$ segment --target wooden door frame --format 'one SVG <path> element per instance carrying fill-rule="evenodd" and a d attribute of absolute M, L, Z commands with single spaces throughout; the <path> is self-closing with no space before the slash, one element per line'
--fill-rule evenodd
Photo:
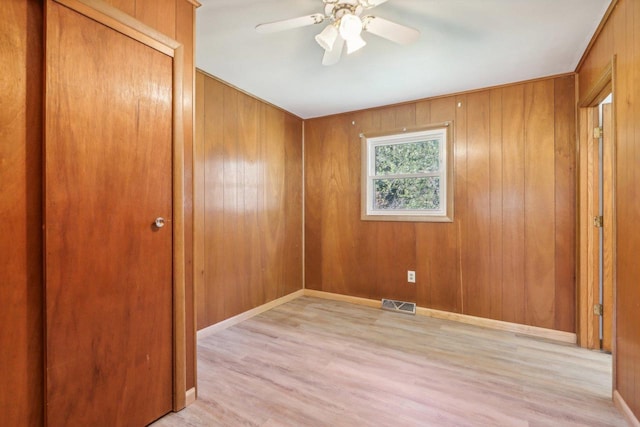
<path fill-rule="evenodd" d="M 184 203 L 184 140 L 182 110 L 183 60 L 184 51 L 183 45 L 153 29 L 101 0 L 53 0 L 53 1 L 112 29 L 162 53 L 173 58 L 172 121 L 173 136 L 172 161 L 172 227 L 173 231 L 172 240 L 173 264 L 172 269 L 173 355 L 173 406 L 174 412 L 186 407 L 186 309 L 185 284 Z"/>
<path fill-rule="evenodd" d="M 611 139 L 612 151 L 612 208 L 609 217 L 604 220 L 611 224 L 610 234 L 612 238 L 611 244 L 603 246 L 604 258 L 610 260 L 612 271 L 613 304 L 612 329 L 613 390 L 615 390 L 616 310 L 616 284 L 615 263 L 616 243 L 615 220 L 616 116 L 615 105 L 617 101 L 616 86 L 616 59 L 615 54 L 593 85 L 582 99 L 577 103 L 578 137 L 578 160 L 577 175 L 578 179 L 577 216 L 578 231 L 577 236 L 577 267 L 576 274 L 578 290 L 577 307 L 578 342 L 581 347 L 595 348 L 595 344 L 599 339 L 598 330 L 594 330 L 592 326 L 597 318 L 593 311 L 593 306 L 597 301 L 595 297 L 599 294 L 597 282 L 593 280 L 593 256 L 595 228 L 593 226 L 593 219 L 594 215 L 588 194 L 590 183 L 588 156 L 589 149 L 593 147 L 593 118 L 589 116 L 592 108 L 596 107 L 606 98 L 609 93 L 613 94 L 612 117 L 612 124 L 613 130 Z"/>

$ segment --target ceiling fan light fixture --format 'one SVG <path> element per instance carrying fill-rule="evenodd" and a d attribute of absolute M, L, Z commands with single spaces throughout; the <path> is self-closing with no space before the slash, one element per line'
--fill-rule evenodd
<path fill-rule="evenodd" d="M 326 26 L 321 33 L 315 36 L 315 39 L 320 46 L 327 51 L 331 51 L 335 43 L 338 36 L 338 31 L 334 25 L 330 24 L 331 25 Z"/>
<path fill-rule="evenodd" d="M 366 44 L 365 40 L 359 35 L 356 35 L 358 36 L 346 40 L 347 50 L 347 54 L 350 54 L 364 47 Z"/>
<path fill-rule="evenodd" d="M 358 16 L 351 14 L 346 14 L 340 18 L 339 31 L 340 35 L 347 41 L 354 39 L 361 39 L 360 35 L 362 31 L 363 27 L 362 21 Z"/>

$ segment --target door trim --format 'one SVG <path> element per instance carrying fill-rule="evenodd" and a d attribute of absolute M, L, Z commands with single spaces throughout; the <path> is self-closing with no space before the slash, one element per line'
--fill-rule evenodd
<path fill-rule="evenodd" d="M 594 303 L 594 299 L 598 294 L 593 292 L 593 284 L 588 281 L 588 270 L 592 270 L 592 266 L 588 264 L 588 254 L 591 248 L 581 246 L 590 241 L 588 237 L 589 233 L 593 234 L 589 216 L 589 200 L 585 200 L 587 192 L 587 154 L 589 143 L 592 139 L 592 134 L 587 128 L 590 121 L 587 117 L 590 109 L 598 105 L 609 93 L 613 94 L 612 113 L 611 158 L 611 185 L 612 193 L 611 208 L 608 218 L 605 210 L 605 218 L 611 225 L 610 233 L 611 237 L 611 244 L 603 246 L 605 260 L 609 259 L 611 271 L 611 286 L 613 290 L 613 307 L 611 339 L 612 363 L 613 370 L 612 374 L 613 390 L 616 390 L 616 318 L 617 314 L 616 279 L 616 195 L 616 110 L 617 97 L 616 88 L 616 58 L 614 54 L 611 59 L 587 93 L 577 104 L 579 125 L 578 142 L 578 163 L 577 172 L 579 189 L 578 193 L 577 220 L 578 227 L 577 240 L 577 268 L 576 272 L 578 292 L 577 307 L 578 343 L 583 347 L 590 347 L 590 341 L 594 341 L 589 335 L 588 324 L 593 322 L 595 316 L 592 309 Z"/>
<path fill-rule="evenodd" d="M 173 58 L 173 112 L 172 126 L 173 132 L 172 163 L 172 195 L 173 217 L 172 229 L 173 273 L 172 281 L 173 285 L 173 408 L 176 412 L 186 406 L 186 310 L 185 285 L 184 202 L 184 141 L 182 107 L 183 60 L 184 50 L 183 45 L 146 25 L 101 0 L 52 0 L 68 8 Z"/>

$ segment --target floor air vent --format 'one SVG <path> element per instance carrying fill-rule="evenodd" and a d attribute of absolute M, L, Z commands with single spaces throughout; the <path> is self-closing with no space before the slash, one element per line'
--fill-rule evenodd
<path fill-rule="evenodd" d="M 415 314 L 416 310 L 416 304 L 414 303 L 394 300 L 386 299 L 382 299 L 382 306 L 381 308 L 386 310 L 405 313 L 410 314 Z"/>

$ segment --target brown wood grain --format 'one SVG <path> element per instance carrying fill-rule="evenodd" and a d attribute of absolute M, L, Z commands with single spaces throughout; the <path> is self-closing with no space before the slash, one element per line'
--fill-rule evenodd
<path fill-rule="evenodd" d="M 4 3 L 0 10 L 0 26 L 4 29 L 0 40 L 0 105 L 0 219 L 0 300 L 2 304 L 0 311 L 0 377 L 0 408 L 2 423 L 8 425 L 39 426 L 43 424 L 43 364 L 42 221 L 42 105 L 43 95 L 42 72 L 43 31 L 42 2 L 36 1 L 12 0 Z"/>
<path fill-rule="evenodd" d="M 107 3 L 129 15 L 135 18 L 136 4 L 136 0 L 105 0 L 105 3 Z"/>
<path fill-rule="evenodd" d="M 640 330 L 637 326 L 640 322 L 640 290 L 637 285 L 640 275 L 637 266 L 637 255 L 640 248 L 640 237 L 637 232 L 638 215 L 640 204 L 637 195 L 638 176 L 637 167 L 640 157 L 640 151 L 637 147 L 640 142 L 639 102 L 640 98 L 640 86 L 637 82 L 640 77 L 640 56 L 636 47 L 640 44 L 640 4 L 631 0 L 619 0 L 590 50 L 585 56 L 579 70 L 580 88 L 579 99 L 583 99 L 595 84 L 602 70 L 606 68 L 615 54 L 617 67 L 613 84 L 613 103 L 616 138 L 615 175 L 616 244 L 614 249 L 616 257 L 614 264 L 615 302 L 614 326 L 615 338 L 613 343 L 614 357 L 615 387 L 637 419 L 640 419 L 640 354 L 637 350 L 640 346 Z"/>
<path fill-rule="evenodd" d="M 46 416 L 48 425 L 109 423 L 113 425 L 149 423 L 173 408 L 172 156 L 173 66 L 172 58 L 58 4 L 50 1 L 47 5 L 46 30 L 45 208 L 46 378 Z M 158 215 L 168 219 L 165 228 L 155 231 L 150 224 Z M 92 390 L 101 397 L 99 406 L 88 391 Z M 120 67 L 123 60 L 130 65 L 126 68 Z M 110 46 L 104 50 L 94 46 Z"/>
<path fill-rule="evenodd" d="M 205 184 L 204 186 L 206 161 L 204 140 L 205 128 L 205 76 L 201 73 L 195 73 L 195 133 L 193 162 L 194 212 L 193 220 L 195 229 L 196 224 L 200 227 L 199 232 L 194 234 L 194 283 L 195 297 L 196 329 L 200 329 L 202 324 L 206 324 L 206 314 L 205 309 L 206 305 L 205 292 L 205 261 L 204 257 L 206 240 L 205 235 Z"/>
<path fill-rule="evenodd" d="M 576 151 L 575 108 L 572 103 L 575 96 L 575 80 L 573 76 L 555 79 L 554 87 L 555 101 L 555 222 L 556 235 L 555 240 L 555 296 L 556 300 L 555 309 L 555 329 L 565 331 L 575 331 L 575 310 L 567 310 L 566 307 L 576 306 L 575 278 L 576 208 L 576 170 L 577 162 Z"/>
<path fill-rule="evenodd" d="M 588 323 L 590 319 L 588 306 L 589 302 L 588 281 L 589 277 L 588 266 L 589 255 L 588 248 L 588 194 L 587 190 L 588 184 L 588 159 L 586 146 L 589 138 L 588 126 L 586 124 L 590 115 L 587 108 L 578 108 L 578 118 L 579 128 L 577 129 L 580 147 L 577 154 L 578 155 L 577 194 L 578 201 L 577 206 L 577 225 L 578 229 L 576 243 L 578 252 L 576 261 L 578 265 L 576 269 L 577 293 L 577 343 L 583 347 L 588 347 L 588 340 L 589 330 Z"/>
<path fill-rule="evenodd" d="M 195 133 L 194 114 L 194 91 L 195 73 L 194 42 L 195 11 L 192 4 L 186 1 L 174 0 L 176 10 L 175 37 L 184 47 L 184 57 L 182 99 L 184 142 L 184 180 L 185 184 L 184 201 L 185 220 L 184 222 L 185 236 L 184 240 L 185 250 L 186 332 L 186 386 L 187 390 L 196 386 L 196 320 L 194 266 L 194 235 L 193 231 L 194 205 L 193 199 L 194 193 L 193 185 L 194 181 L 194 137 Z"/>
<path fill-rule="evenodd" d="M 587 309 L 590 313 L 586 318 L 586 347 L 592 349 L 600 349 L 599 334 L 599 317 L 592 314 L 593 306 L 599 303 L 599 240 L 597 231 L 593 224 L 594 217 L 598 215 L 599 210 L 598 175 L 599 168 L 598 155 L 598 139 L 594 138 L 593 131 L 599 124 L 598 107 L 591 107 L 587 109 L 586 136 L 585 152 L 586 156 L 586 197 L 584 201 L 586 207 L 585 224 L 587 229 L 584 250 L 587 254 L 586 259 L 586 281 L 587 285 L 586 294 Z"/>
<path fill-rule="evenodd" d="M 263 179 L 264 184 L 262 188 L 264 199 L 262 222 L 260 230 L 262 234 L 262 244 L 265 249 L 262 253 L 264 279 L 272 286 L 265 286 L 263 289 L 265 301 L 271 301 L 279 297 L 283 289 L 284 269 L 285 262 L 280 251 L 284 246 L 285 236 L 285 218 L 284 214 L 285 204 L 285 171 L 284 112 L 269 105 L 263 105 L 262 112 L 262 157 L 265 163 Z"/>
<path fill-rule="evenodd" d="M 285 146 L 285 189 L 284 193 L 285 215 L 285 234 L 283 251 L 286 255 L 287 261 L 284 265 L 284 272 L 283 287 L 278 297 L 285 296 L 302 288 L 302 275 L 303 255 L 302 248 L 303 220 L 302 216 L 303 204 L 302 184 L 303 160 L 303 134 L 302 121 L 291 115 L 285 114 L 285 127 L 284 140 L 288 142 Z"/>
<path fill-rule="evenodd" d="M 265 297 L 258 292 L 250 290 L 261 289 L 261 259 L 259 250 L 261 238 L 258 225 L 260 208 L 264 198 L 260 191 L 260 186 L 264 170 L 260 162 L 261 156 L 261 149 L 259 131 L 260 116 L 259 112 L 261 107 L 257 100 L 243 94 L 239 99 L 239 108 L 238 112 L 240 139 L 243 148 L 239 160 L 243 170 L 244 177 L 244 190 L 241 221 L 244 236 L 241 240 L 243 251 L 242 263 L 244 263 L 240 276 L 240 284 L 243 299 L 242 304 L 242 310 L 246 311 L 261 304 Z"/>
<path fill-rule="evenodd" d="M 481 317 L 490 317 L 492 302 L 491 254 L 492 237 L 491 232 L 491 153 L 491 91 L 485 91 L 467 95 L 467 166 L 466 170 L 467 190 L 466 206 L 462 206 L 466 221 L 462 225 L 462 233 L 461 240 L 464 246 L 464 270 L 474 272 L 473 277 L 464 281 L 465 313 Z"/>
<path fill-rule="evenodd" d="M 524 137 L 525 133 L 524 110 L 524 85 L 503 88 L 503 151 L 502 155 L 503 177 L 503 289 L 502 301 L 503 305 L 503 320 L 518 323 L 525 323 L 525 284 L 524 267 L 525 263 L 524 240 L 525 219 L 524 204 L 525 175 L 524 170 Z"/>
<path fill-rule="evenodd" d="M 503 126 L 502 101 L 504 92 L 500 89 L 495 89 L 490 92 L 490 145 L 489 149 L 490 199 L 489 215 L 490 243 L 490 262 L 489 270 L 490 284 L 490 317 L 494 319 L 502 319 L 503 265 L 504 254 L 503 249 L 503 159 L 502 155 L 503 149 L 503 137 L 502 132 Z"/>
<path fill-rule="evenodd" d="M 454 217 L 456 254 L 457 282 L 451 289 L 455 298 L 457 310 L 450 310 L 457 312 L 466 313 L 464 288 L 465 281 L 469 280 L 467 267 L 469 256 L 465 251 L 466 239 L 466 230 L 468 217 L 467 180 L 467 165 L 468 117 L 467 95 L 459 95 L 454 97 L 456 108 L 456 114 L 454 123 L 455 133 L 454 146 L 454 183 L 455 210 Z"/>
<path fill-rule="evenodd" d="M 221 286 L 212 286 L 213 283 L 224 283 L 222 268 L 225 259 L 226 243 L 222 238 L 224 225 L 223 220 L 224 209 L 223 196 L 224 185 L 223 138 L 223 99 L 224 87 L 220 82 L 203 76 L 204 90 L 203 111 L 197 111 L 197 117 L 204 121 L 204 134 L 202 142 L 204 155 L 203 166 L 203 194 L 204 222 L 201 226 L 204 239 L 203 292 L 199 297 L 205 300 L 203 317 L 197 326 L 201 328 L 213 323 L 210 319 L 224 319 L 225 288 Z M 199 228 L 196 224 L 195 233 L 199 233 Z"/>
<path fill-rule="evenodd" d="M 322 181 L 322 163 L 315 160 L 323 158 L 323 145 L 307 143 L 307 141 L 322 141 L 326 139 L 326 133 L 328 129 L 326 125 L 327 119 L 317 119 L 318 126 L 309 126 L 307 121 L 304 125 L 304 191 L 305 195 L 304 206 L 304 234 L 305 238 L 304 253 L 305 268 L 304 275 L 304 283 L 306 288 L 313 289 L 322 289 L 324 282 L 322 272 L 323 261 L 322 256 L 322 240 L 321 236 L 322 226 L 322 186 L 315 184 Z"/>
<path fill-rule="evenodd" d="M 239 233 L 239 223 L 243 213 L 239 204 L 239 198 L 243 197 L 244 183 L 240 175 L 242 171 L 238 157 L 238 138 L 239 132 L 238 99 L 241 94 L 230 87 L 224 86 L 222 90 L 222 139 L 221 160 L 219 165 L 224 184 L 218 202 L 222 204 L 222 232 L 213 238 L 221 240 L 223 247 L 221 247 L 225 261 L 214 267 L 219 270 L 225 287 L 220 291 L 224 296 L 224 314 L 225 318 L 231 317 L 241 312 L 243 304 L 243 297 L 240 285 L 242 282 L 238 277 L 240 270 L 238 263 L 242 253 L 242 239 Z"/>
<path fill-rule="evenodd" d="M 194 174 L 198 190 L 195 205 L 196 216 L 195 229 L 196 243 L 195 256 L 200 266 L 195 269 L 201 276 L 198 286 L 198 328 L 201 329 L 300 289 L 302 285 L 302 121 L 295 117 L 233 88 L 201 72 L 197 72 L 197 92 L 203 98 L 196 103 L 196 123 L 203 122 L 196 141 L 196 157 Z"/>
<path fill-rule="evenodd" d="M 176 6 L 178 2 L 184 3 L 184 0 L 167 0 L 139 1 L 136 0 L 134 17 L 149 26 L 172 38 L 176 39 L 176 19 L 177 13 Z M 192 10 L 193 7 L 190 3 L 185 5 L 180 5 Z"/>
<path fill-rule="evenodd" d="M 640 142 L 639 102 L 640 98 L 640 58 L 637 47 L 640 43 L 640 4 L 631 0 L 619 0 L 579 69 L 580 93 L 579 99 L 583 98 L 597 81 L 598 77 L 616 55 L 617 70 L 614 76 L 613 106 L 615 118 L 616 140 L 615 179 L 616 240 L 615 251 L 616 257 L 614 265 L 615 301 L 616 310 L 614 320 L 615 339 L 613 343 L 614 355 L 615 387 L 636 417 L 640 420 L 640 365 L 638 361 L 640 357 L 640 311 L 640 288 L 636 285 L 640 279 L 636 254 L 640 251 L 640 238 L 637 232 L 638 214 L 640 210 L 640 201 L 637 195 L 637 185 L 639 181 L 640 151 L 637 147 Z"/>
<path fill-rule="evenodd" d="M 603 234 L 602 251 L 603 257 L 602 270 L 602 303 L 603 307 L 602 328 L 602 350 L 612 352 L 613 328 L 613 281 L 614 243 L 615 216 L 613 206 L 615 188 L 613 184 L 614 162 L 614 137 L 612 108 L 611 103 L 602 104 L 602 120 L 601 125 L 603 129 L 602 150 L 603 198 L 602 202 L 603 208 Z"/>
<path fill-rule="evenodd" d="M 555 205 L 555 177 L 554 144 L 555 140 L 554 113 L 554 80 L 525 84 L 525 271 L 526 319 L 527 324 L 551 328 L 555 327 L 555 215 L 549 215 Z"/>
<path fill-rule="evenodd" d="M 574 286 L 573 282 L 556 283 L 554 270 L 556 263 L 575 265 L 574 242 L 565 240 L 566 231 L 556 229 L 555 214 L 542 224 L 541 214 L 526 225 L 525 200 L 540 213 L 546 208 L 537 201 L 545 201 L 553 210 L 556 187 L 572 202 L 575 192 L 570 181 L 555 181 L 556 138 L 571 141 L 574 116 L 566 117 L 573 107 L 572 89 L 568 86 L 557 100 L 554 94 L 554 85 L 567 86 L 565 77 L 550 79 L 488 90 L 305 121 L 306 213 L 314 218 L 306 223 L 306 254 L 307 288 L 376 299 L 381 297 L 417 301 L 421 306 L 552 328 L 556 327 L 555 290 L 560 287 L 565 293 Z M 453 121 L 455 168 L 455 217 L 453 223 L 397 223 L 344 220 L 360 209 L 360 183 L 356 175 L 362 160 L 347 147 L 358 143 L 358 134 L 347 130 L 354 125 L 364 132 L 381 131 L 444 121 Z M 535 282 L 526 293 L 525 266 L 529 263 L 529 281 L 537 273 L 531 260 L 527 261 L 526 249 L 542 260 L 549 271 L 542 287 Z M 546 253 L 534 235 L 525 247 L 525 224 L 532 233 L 535 224 L 550 243 L 552 252 Z M 406 285 L 406 272 L 413 265 L 417 273 L 415 289 Z M 556 240 L 566 242 L 569 250 L 558 254 L 553 250 Z M 563 318 L 575 316 L 574 306 L 564 306 Z M 573 222 L 571 210 L 557 214 L 567 223 Z M 545 149 L 540 156 L 533 141 L 541 137 Z M 572 123 L 555 126 L 556 107 L 559 118 Z M 525 87 L 529 89 L 525 111 Z M 525 176 L 525 160 L 530 162 Z"/>
<path fill-rule="evenodd" d="M 421 265 L 426 268 L 429 281 L 428 293 L 431 303 L 422 303 L 422 299 L 418 298 L 419 305 L 433 308 L 458 312 L 460 308 L 458 291 L 460 281 L 459 277 L 460 269 L 459 265 L 460 259 L 458 248 L 458 224 L 454 223 L 426 224 L 416 224 L 417 234 L 417 255 L 416 260 L 419 269 Z M 421 125 L 432 123 L 453 122 L 454 140 L 457 107 L 454 97 L 430 100 L 430 120 L 426 116 L 423 121 L 417 122 Z M 418 286 L 418 295 L 426 293 L 422 291 L 422 287 Z M 454 219 L 456 208 L 454 203 Z"/>

